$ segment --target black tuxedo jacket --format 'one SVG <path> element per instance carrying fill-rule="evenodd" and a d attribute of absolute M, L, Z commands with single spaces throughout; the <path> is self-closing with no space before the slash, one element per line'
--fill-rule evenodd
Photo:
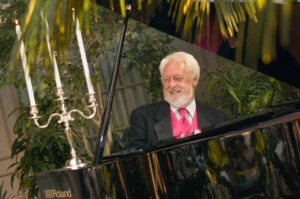
<path fill-rule="evenodd" d="M 130 118 L 130 129 L 128 133 L 128 141 L 124 148 L 125 149 L 134 148 L 142 148 L 146 145 L 155 145 L 162 141 L 173 137 L 172 128 L 171 118 L 170 113 L 170 106 L 167 102 L 163 101 L 157 103 L 144 105 L 137 108 L 132 111 Z M 203 104 L 196 100 L 196 108 L 198 112 L 198 126 L 202 129 L 212 128 L 228 119 L 226 115 L 221 111 L 207 105 Z"/>

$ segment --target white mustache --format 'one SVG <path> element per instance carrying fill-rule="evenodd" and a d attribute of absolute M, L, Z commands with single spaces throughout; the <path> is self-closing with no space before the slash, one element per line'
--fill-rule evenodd
<path fill-rule="evenodd" d="M 180 92 L 182 91 L 182 89 L 178 87 L 172 87 L 174 88 L 169 88 L 168 91 L 169 93 Z"/>

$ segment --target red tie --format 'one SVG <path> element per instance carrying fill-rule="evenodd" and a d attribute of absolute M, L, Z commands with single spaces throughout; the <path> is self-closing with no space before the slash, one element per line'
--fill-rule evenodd
<path fill-rule="evenodd" d="M 181 132 L 181 136 L 179 137 L 183 137 L 187 136 L 187 133 L 189 133 L 190 127 L 190 123 L 187 118 L 186 116 L 187 112 L 187 109 L 185 108 L 180 108 L 179 111 L 182 117 L 181 118 L 179 121 L 179 123 L 180 123 L 182 127 Z"/>

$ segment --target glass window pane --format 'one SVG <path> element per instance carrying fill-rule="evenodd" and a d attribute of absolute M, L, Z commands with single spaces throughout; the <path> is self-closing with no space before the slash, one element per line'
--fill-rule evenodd
<path fill-rule="evenodd" d="M 143 81 L 143 79 L 138 73 L 136 69 L 133 69 L 125 73 L 125 80 L 127 84 L 130 84 L 138 82 Z"/>
<path fill-rule="evenodd" d="M 103 81 L 100 86 L 101 86 L 101 90 L 107 90 L 109 86 L 113 73 L 114 64 L 115 60 L 115 56 L 114 56 L 113 52 L 109 51 L 104 55 L 102 55 L 99 57 L 100 61 L 100 77 L 102 80 Z M 118 76 L 117 79 L 116 85 L 119 86 L 121 85 L 120 79 Z"/>
<path fill-rule="evenodd" d="M 117 90 L 116 93 L 113 105 L 113 111 L 111 117 L 112 115 L 112 121 L 114 125 L 118 124 L 120 121 L 121 123 L 120 127 L 121 126 L 127 126 L 128 124 L 129 111 L 126 106 L 126 102 L 123 90 Z"/>
<path fill-rule="evenodd" d="M 128 88 L 129 96 L 131 96 L 131 101 L 130 99 L 131 105 L 133 109 L 141 105 L 148 104 L 146 103 L 151 103 L 151 99 L 147 92 L 147 89 L 145 84 L 141 84 L 136 86 L 130 87 Z"/>

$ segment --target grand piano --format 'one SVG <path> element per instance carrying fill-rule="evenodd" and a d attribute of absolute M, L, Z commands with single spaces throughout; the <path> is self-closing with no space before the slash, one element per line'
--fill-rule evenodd
<path fill-rule="evenodd" d="M 266 112 L 262 112 L 250 117 L 220 124 L 217 128 L 206 130 L 199 134 L 177 140 L 172 138 L 165 140 L 154 146 L 146 146 L 141 149 L 134 149 L 124 150 L 106 157 L 101 157 L 101 161 L 92 163 L 82 168 L 74 169 L 61 169 L 42 172 L 35 175 L 40 191 L 41 199 L 56 198 L 91 199 L 124 198 L 143 199 L 166 198 L 232 199 L 277 198 L 300 198 L 300 177 L 299 173 L 300 165 L 300 102 L 287 103 Z M 293 81 L 294 86 L 299 86 Z M 101 127 L 104 132 L 106 127 Z M 111 112 L 108 107 L 107 113 Z M 102 148 L 100 143 L 100 152 Z"/>
<path fill-rule="evenodd" d="M 64 169 L 42 172 L 35 175 L 40 189 L 41 198 L 72 198 L 76 199 L 121 198 L 215 198 L 300 198 L 300 178 L 299 174 L 300 164 L 300 150 L 299 146 L 300 140 L 300 103 L 294 103 L 276 111 L 268 112 L 243 120 L 230 123 L 196 135 L 178 140 L 167 140 L 155 146 L 148 146 L 144 149 L 123 151 L 103 159 L 101 164 L 76 170 L 68 170 Z"/>

